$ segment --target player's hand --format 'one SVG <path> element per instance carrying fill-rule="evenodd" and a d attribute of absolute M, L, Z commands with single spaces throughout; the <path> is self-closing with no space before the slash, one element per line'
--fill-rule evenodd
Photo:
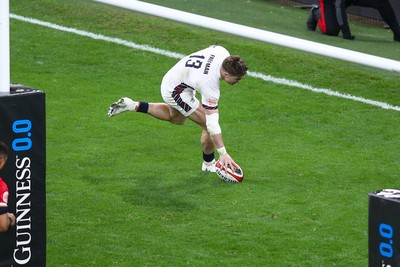
<path fill-rule="evenodd" d="M 219 157 L 219 160 L 224 167 L 227 168 L 229 164 L 233 171 L 234 170 L 235 170 L 237 165 L 234 161 L 230 156 L 229 154 L 224 154 Z"/>

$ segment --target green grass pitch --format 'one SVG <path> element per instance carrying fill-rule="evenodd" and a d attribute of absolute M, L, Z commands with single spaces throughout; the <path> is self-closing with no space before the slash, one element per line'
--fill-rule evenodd
<path fill-rule="evenodd" d="M 11 81 L 46 91 L 47 132 L 47 265 L 51 267 L 68 266 L 265 266 L 366 266 L 368 261 L 368 193 L 376 190 L 399 187 L 400 113 L 359 102 L 247 77 L 233 87 L 223 84 L 220 111 L 221 124 L 227 149 L 245 172 L 245 181 L 240 184 L 223 183 L 215 174 L 201 173 L 200 128 L 192 122 L 177 127 L 142 114 L 124 114 L 111 118 L 107 117 L 107 107 L 120 97 L 129 96 L 137 100 L 161 101 L 159 86 L 162 76 L 177 60 L 168 57 L 12 19 L 11 24 Z M 398 74 L 246 39 L 84 0 L 10 0 L 10 13 L 179 53 L 186 54 L 216 43 L 224 46 L 233 54 L 241 55 L 253 71 L 347 94 L 400 106 L 400 80 Z M 305 31 L 306 11 L 259 0 L 245 1 L 214 0 L 158 1 L 151 2 L 272 31 L 399 60 L 400 44 L 393 42 L 391 33 L 383 29 L 352 23 L 352 29 L 357 38 L 354 42 Z"/>

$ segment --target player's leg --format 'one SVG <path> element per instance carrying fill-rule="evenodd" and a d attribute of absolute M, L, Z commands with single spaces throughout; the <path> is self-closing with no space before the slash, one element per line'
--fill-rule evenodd
<path fill-rule="evenodd" d="M 216 172 L 215 171 L 215 163 L 214 144 L 213 144 L 209 133 L 207 130 L 206 123 L 205 110 L 200 104 L 197 109 L 187 117 L 202 127 L 201 139 L 200 139 L 202 147 L 203 155 L 202 171 Z"/>
<path fill-rule="evenodd" d="M 215 172 L 214 147 L 206 127 L 205 110 L 200 104 L 199 100 L 195 98 L 194 91 L 190 89 L 186 90 L 183 85 L 178 85 L 173 91 L 172 93 L 162 89 L 162 94 L 163 98 L 166 103 L 157 103 L 137 102 L 125 97 L 112 104 L 109 109 L 108 115 L 111 116 L 127 111 L 134 111 L 148 114 L 158 119 L 168 121 L 175 124 L 183 124 L 187 117 L 201 126 L 203 130 L 201 137 L 201 141 L 203 153 L 203 165 L 207 165 L 201 170 Z"/>
<path fill-rule="evenodd" d="M 199 106 L 193 113 L 189 115 L 189 119 L 190 119 L 201 126 L 202 128 L 201 141 L 203 152 L 206 154 L 210 154 L 214 152 L 214 146 L 208 131 L 207 130 L 206 124 L 205 109 L 201 106 Z"/>
<path fill-rule="evenodd" d="M 168 121 L 174 124 L 180 125 L 184 123 L 186 119 L 184 115 L 174 108 L 165 103 L 148 103 L 148 109 L 146 113 L 158 119 Z"/>
<path fill-rule="evenodd" d="M 202 132 L 201 137 L 201 141 L 203 153 L 203 158 L 202 171 L 216 172 L 215 165 L 215 161 L 214 146 L 211 139 L 209 132 L 205 129 L 203 129 Z"/>
<path fill-rule="evenodd" d="M 318 21 L 320 18 L 320 14 L 319 7 L 318 5 L 314 5 L 311 9 L 306 23 L 306 26 L 309 31 L 315 31 L 318 23 Z"/>
<path fill-rule="evenodd" d="M 322 33 L 332 36 L 338 36 L 339 32 L 340 32 L 340 28 L 336 18 L 336 10 L 334 5 L 333 0 L 319 0 L 320 7 L 319 9 L 319 13 L 318 26 Z"/>
<path fill-rule="evenodd" d="M 192 89 L 181 91 L 177 89 L 176 94 L 172 94 L 171 97 L 168 95 L 163 95 L 164 100 L 168 104 L 171 111 L 171 120 L 172 118 L 175 124 L 182 120 L 182 118 L 188 118 L 199 125 L 202 128 L 201 141 L 203 155 L 203 159 L 202 170 L 204 171 L 215 172 L 215 165 L 214 146 L 212 142 L 211 138 L 207 130 L 205 113 L 205 109 L 200 105 L 200 101 L 195 97 L 193 90 Z M 180 86 L 176 87 L 179 88 Z"/>
<path fill-rule="evenodd" d="M 127 111 L 146 113 L 158 119 L 168 121 L 175 124 L 183 124 L 186 119 L 187 118 L 177 110 L 165 103 L 158 103 L 138 102 L 134 101 L 130 98 L 124 97 L 113 103 L 110 107 L 108 113 L 110 117 L 121 113 Z"/>

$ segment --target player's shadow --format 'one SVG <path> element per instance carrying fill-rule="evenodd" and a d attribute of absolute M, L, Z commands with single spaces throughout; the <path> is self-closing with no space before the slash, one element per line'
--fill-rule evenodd
<path fill-rule="evenodd" d="M 161 177 L 149 174 L 147 175 L 141 175 L 140 178 L 136 177 L 131 179 L 136 181 L 135 183 L 127 187 L 122 193 L 122 197 L 125 202 L 134 205 L 139 205 L 158 208 L 167 209 L 181 212 L 190 211 L 197 208 L 197 204 L 196 199 L 198 199 L 197 193 L 198 193 L 208 186 L 201 183 L 190 177 L 187 179 L 168 181 L 168 177 Z"/>

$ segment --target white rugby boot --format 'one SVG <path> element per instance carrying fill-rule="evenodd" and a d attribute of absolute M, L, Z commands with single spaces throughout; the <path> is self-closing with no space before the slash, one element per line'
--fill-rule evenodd
<path fill-rule="evenodd" d="M 215 159 L 210 162 L 203 161 L 202 166 L 202 171 L 207 172 L 211 172 L 215 173 L 216 172 L 215 165 L 215 161 L 216 163 Z"/>
<path fill-rule="evenodd" d="M 127 97 L 122 97 L 124 98 L 121 98 L 117 101 L 111 104 L 111 105 L 108 110 L 108 116 L 110 117 L 121 113 L 127 111 L 135 111 L 138 104 L 138 103 Z"/>

